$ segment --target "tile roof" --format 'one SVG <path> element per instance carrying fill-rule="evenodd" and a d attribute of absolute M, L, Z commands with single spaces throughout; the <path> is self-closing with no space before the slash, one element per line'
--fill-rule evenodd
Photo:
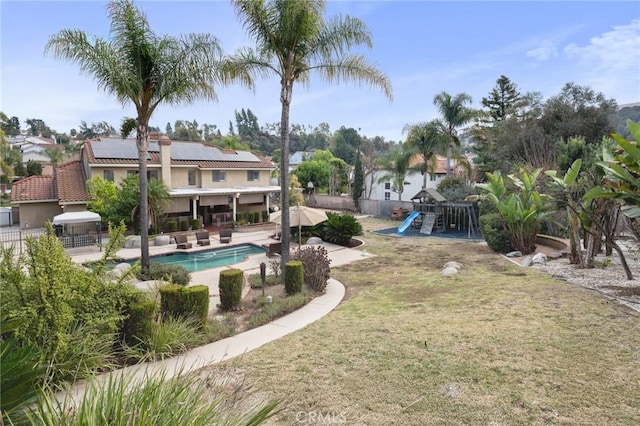
<path fill-rule="evenodd" d="M 55 183 L 57 191 L 57 195 L 60 203 L 70 202 L 87 201 L 89 198 L 87 193 L 85 184 L 86 180 L 83 170 L 82 165 L 80 161 L 73 161 L 62 165 L 55 169 Z"/>
<path fill-rule="evenodd" d="M 54 182 L 54 178 L 51 176 L 31 176 L 16 182 L 12 185 L 11 200 L 15 202 L 52 200 L 57 199 Z"/>
<path fill-rule="evenodd" d="M 445 156 L 436 155 L 436 163 L 435 174 L 446 174 L 446 166 L 447 162 Z M 422 154 L 416 154 L 411 160 L 409 166 L 410 168 L 414 168 L 423 163 L 424 162 L 424 158 Z M 455 159 L 452 158 L 451 162 L 451 166 L 452 170 L 458 170 L 460 167 Z"/>

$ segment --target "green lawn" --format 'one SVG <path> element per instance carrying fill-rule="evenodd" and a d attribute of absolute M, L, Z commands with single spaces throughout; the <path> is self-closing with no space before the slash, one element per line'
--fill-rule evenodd
<path fill-rule="evenodd" d="M 340 306 L 326 317 L 302 330 L 213 369 L 219 372 L 232 369 L 243 373 L 245 383 L 256 388 L 266 399 L 281 398 L 284 409 L 270 424 L 282 425 L 311 424 L 391 425 L 468 424 L 501 425 L 524 424 L 640 424 L 640 314 L 579 287 L 553 279 L 537 271 L 516 266 L 477 243 L 431 238 L 411 239 L 386 237 L 365 233 L 366 250 L 376 256 L 332 270 L 332 276 L 347 285 L 347 296 Z M 441 277 L 442 264 L 453 259 L 465 265 L 459 276 Z M 394 225 L 390 222 L 365 218 L 362 223 L 366 230 Z"/>

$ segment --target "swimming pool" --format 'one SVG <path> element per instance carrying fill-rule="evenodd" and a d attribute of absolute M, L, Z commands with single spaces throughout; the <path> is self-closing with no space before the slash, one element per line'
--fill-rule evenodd
<path fill-rule="evenodd" d="M 265 253 L 265 249 L 261 247 L 251 244 L 243 244 L 222 248 L 218 248 L 186 253 L 184 252 L 178 252 L 154 256 L 150 257 L 150 262 L 154 262 L 175 265 L 179 265 L 191 272 L 220 267 L 242 262 L 247 256 Z M 128 263 L 133 263 L 136 261 L 131 261 Z"/>

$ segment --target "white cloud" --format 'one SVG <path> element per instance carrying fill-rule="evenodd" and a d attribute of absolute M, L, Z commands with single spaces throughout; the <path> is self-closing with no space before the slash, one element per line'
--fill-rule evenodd
<path fill-rule="evenodd" d="M 585 79 L 588 83 L 609 96 L 616 98 L 620 103 L 633 102 L 640 100 L 640 19 L 634 19 L 629 24 L 616 26 L 610 31 L 590 39 L 589 44 L 582 46 L 575 44 L 567 45 L 563 51 L 564 55 L 577 63 L 576 68 L 582 70 Z"/>
<path fill-rule="evenodd" d="M 547 61 L 558 56 L 558 52 L 556 47 L 552 44 L 549 44 L 533 49 L 527 51 L 526 54 L 527 56 L 535 59 L 542 62 Z"/>

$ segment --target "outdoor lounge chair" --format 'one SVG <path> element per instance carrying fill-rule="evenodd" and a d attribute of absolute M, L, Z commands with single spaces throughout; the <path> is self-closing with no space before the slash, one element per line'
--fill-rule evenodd
<path fill-rule="evenodd" d="M 202 246 L 210 245 L 210 240 L 209 231 L 203 230 L 204 231 L 200 231 L 196 232 L 197 245 Z"/>
<path fill-rule="evenodd" d="M 232 239 L 232 230 L 230 229 L 221 229 L 219 232 L 219 238 L 221 243 L 230 243 Z"/>
<path fill-rule="evenodd" d="M 273 243 L 268 243 L 261 245 L 267 250 L 266 253 L 267 257 L 272 257 L 276 255 L 281 255 L 282 249 L 282 243 L 280 242 L 277 242 Z"/>
<path fill-rule="evenodd" d="M 186 234 L 179 234 L 181 235 L 176 235 L 175 240 L 176 240 L 177 248 L 180 249 L 187 249 L 192 248 L 192 243 L 188 242 Z"/>

